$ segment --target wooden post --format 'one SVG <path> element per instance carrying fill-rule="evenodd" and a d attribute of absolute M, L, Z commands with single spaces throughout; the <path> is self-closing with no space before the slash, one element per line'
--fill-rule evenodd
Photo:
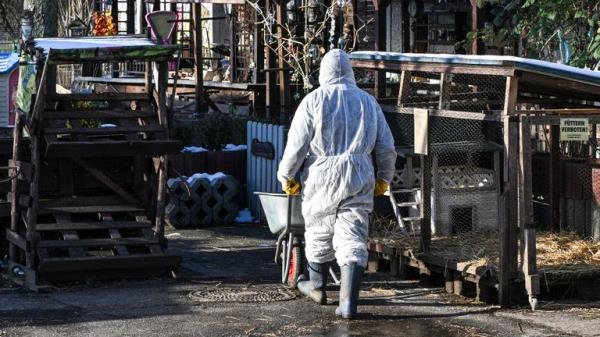
<path fill-rule="evenodd" d="M 263 71 L 265 67 L 265 54 L 264 33 L 264 27 L 261 25 L 255 25 L 253 38 L 254 48 L 254 64 L 255 64 L 253 76 L 253 80 L 254 84 L 265 84 L 265 72 Z M 264 108 L 266 105 L 265 91 L 261 90 L 253 90 L 253 113 L 256 115 L 258 108 Z M 264 9 L 265 7 L 265 0 L 259 0 L 258 3 L 259 8 Z M 260 21 L 255 12 L 255 22 Z M 269 91 L 268 86 L 263 89 Z"/>
<path fill-rule="evenodd" d="M 533 310 L 535 310 L 537 305 L 536 299 L 540 292 L 540 281 L 537 269 L 536 242 L 536 230 L 533 222 L 525 225 L 523 239 L 525 248 L 523 258 L 523 269 L 525 282 L 525 286 L 529 300 Z"/>
<path fill-rule="evenodd" d="M 420 248 L 422 252 L 427 252 L 430 250 L 431 234 L 431 197 L 432 179 L 431 175 L 432 171 L 431 155 L 421 155 L 421 174 L 422 172 L 421 195 L 422 199 L 420 231 L 421 237 Z"/>
<path fill-rule="evenodd" d="M 449 74 L 447 73 L 441 73 L 440 78 L 440 94 L 439 98 L 438 109 L 444 109 L 448 108 L 449 104 L 449 89 L 450 84 L 448 80 Z"/>
<path fill-rule="evenodd" d="M 445 277 L 445 289 L 447 293 L 452 294 L 454 293 L 454 276 L 453 278 L 454 272 L 450 270 L 446 270 Z"/>
<path fill-rule="evenodd" d="M 386 51 L 386 31 L 385 27 L 386 21 L 386 14 L 387 0 L 374 0 L 373 2 L 375 9 L 374 17 L 375 15 L 375 51 Z M 374 96 L 377 98 L 384 98 L 386 95 L 386 71 L 375 71 L 374 92 Z"/>
<path fill-rule="evenodd" d="M 29 287 L 34 286 L 36 282 L 35 274 L 29 274 L 31 272 L 35 271 L 37 263 L 35 257 L 37 243 L 39 236 L 36 230 L 37 220 L 37 216 L 39 201 L 39 178 L 41 170 L 40 149 L 41 144 L 39 132 L 37 133 L 30 134 L 31 158 L 31 180 L 29 184 L 29 189 L 30 203 L 26 213 L 26 241 L 29 243 L 28 248 L 25 252 L 26 267 L 28 268 L 28 274 L 26 277 L 26 282 Z"/>
<path fill-rule="evenodd" d="M 145 62 L 145 66 L 144 79 L 145 85 L 144 89 L 146 93 L 149 97 L 152 97 L 153 89 L 153 70 L 152 72 L 153 67 L 153 63 L 148 61 L 149 62 Z"/>
<path fill-rule="evenodd" d="M 134 34 L 135 30 L 135 18 L 136 20 L 135 13 L 135 0 L 127 0 L 127 12 L 126 10 L 127 20 L 126 24 L 127 28 L 127 34 Z"/>
<path fill-rule="evenodd" d="M 521 114 L 520 118 L 519 153 L 519 198 L 519 218 L 518 222 L 521 233 L 521 239 L 524 243 L 524 231 L 525 225 L 533 222 L 532 182 L 531 161 L 531 134 L 529 118 Z M 521 261 L 524 261 L 523 251 L 526 248 L 524 244 L 520 245 Z"/>
<path fill-rule="evenodd" d="M 559 125 L 550 125 L 550 164 L 549 166 L 550 170 L 549 174 L 550 178 L 549 185 L 550 213 L 551 211 L 551 229 L 554 231 L 560 231 L 560 193 L 561 195 L 560 186 L 561 181 L 560 166 L 560 149 L 559 136 L 560 134 Z"/>
<path fill-rule="evenodd" d="M 504 120 L 504 198 L 505 209 L 504 222 L 500 227 L 500 269 L 499 292 L 499 304 L 505 308 L 510 302 L 510 284 L 518 270 L 517 251 L 518 253 L 517 240 L 518 200 L 518 139 L 519 133 L 518 122 L 513 115 L 516 108 L 518 89 L 518 79 L 512 76 L 508 76 L 506 82 L 506 88 L 503 114 Z"/>
<path fill-rule="evenodd" d="M 135 1 L 135 18 L 134 33 L 137 34 L 143 34 L 144 25 L 145 19 L 144 20 L 145 16 L 146 3 L 143 1 L 139 0 Z"/>
<path fill-rule="evenodd" d="M 229 59 L 230 65 L 230 82 L 236 82 L 237 78 L 237 49 L 238 45 L 236 29 L 236 21 L 234 18 L 236 14 L 232 4 L 232 13 L 230 19 L 230 61 Z"/>
<path fill-rule="evenodd" d="M 463 277 L 461 273 L 462 272 L 456 271 L 454 272 L 453 281 L 453 286 L 454 294 L 462 296 L 463 294 L 464 296 L 464 290 Z"/>
<path fill-rule="evenodd" d="M 275 48 L 274 47 L 270 39 L 265 42 L 265 62 L 264 66 L 265 86 L 265 116 L 268 120 L 272 115 L 272 111 L 275 104 L 275 99 L 274 95 L 275 91 L 276 79 L 275 81 L 276 74 L 270 70 L 275 66 L 276 62 L 275 57 L 275 53 L 271 50 Z M 271 7 L 273 0 L 265 0 L 265 10 L 267 10 Z"/>
<path fill-rule="evenodd" d="M 56 84 L 57 66 L 53 64 L 52 65 L 48 64 L 47 69 L 48 73 L 46 75 L 46 94 L 51 95 L 55 95 L 56 93 Z"/>
<path fill-rule="evenodd" d="M 472 0 L 470 1 L 471 5 L 471 31 L 476 32 L 478 32 L 480 23 L 479 16 L 479 11 L 477 5 L 477 0 Z M 483 53 L 483 51 L 481 47 L 481 40 L 479 39 L 474 39 L 471 46 L 471 50 L 472 54 L 476 54 L 475 55 Z"/>
<path fill-rule="evenodd" d="M 205 111 L 203 80 L 203 40 L 202 25 L 201 21 L 202 17 L 202 5 L 198 1 L 192 4 L 192 24 L 194 54 L 195 88 L 195 92 L 196 112 Z"/>
<path fill-rule="evenodd" d="M 288 107 L 289 109 L 290 91 L 288 68 L 285 59 L 285 50 L 287 50 L 286 44 L 283 38 L 285 37 L 285 32 L 279 24 L 277 27 L 278 43 L 277 53 L 279 72 L 279 86 L 280 114 L 281 112 L 280 118 L 283 118 L 286 122 L 289 115 Z M 286 10 L 285 3 L 281 2 L 277 2 L 276 9 L 277 7 L 277 22 L 282 23 L 286 20 Z"/>
<path fill-rule="evenodd" d="M 165 246 L 164 237 L 164 224 L 166 200 L 166 185 L 168 157 L 165 155 L 159 157 L 158 170 L 158 182 L 157 197 L 155 221 L 155 235 L 157 235 L 163 247 Z M 168 129 L 168 123 L 166 101 L 166 93 L 168 86 L 168 70 L 167 63 L 163 61 L 158 64 L 157 96 L 158 116 L 159 123 Z"/>
<path fill-rule="evenodd" d="M 437 221 L 437 214 L 441 208 L 439 207 L 441 196 L 440 185 L 440 181 L 438 171 L 439 158 L 437 154 L 432 155 L 432 166 L 431 170 L 432 180 L 432 190 L 430 199 L 432 199 L 430 207 L 430 225 L 440 225 Z M 450 227 L 450 232 L 446 234 L 452 234 L 452 230 Z M 445 235 L 446 233 L 441 232 Z"/>
<path fill-rule="evenodd" d="M 520 201 L 519 209 L 520 213 L 519 220 L 519 226 L 522 232 L 521 241 L 521 251 L 522 271 L 524 275 L 526 290 L 532 307 L 537 305 L 531 300 L 539 295 L 539 278 L 537 274 L 536 247 L 536 228 L 533 219 L 532 180 L 531 153 L 531 129 L 528 116 L 521 116 L 520 139 L 520 151 L 519 162 L 520 166 L 519 175 L 519 187 Z"/>
<path fill-rule="evenodd" d="M 402 106 L 402 103 L 406 102 L 410 94 L 411 90 L 410 86 L 411 78 L 411 72 L 409 71 L 402 71 L 401 73 L 399 87 L 398 101 L 397 104 L 398 106 Z"/>
<path fill-rule="evenodd" d="M 10 197 L 11 205 L 11 222 L 10 229 L 15 233 L 19 233 L 20 211 L 18 204 L 19 200 L 19 182 L 16 176 L 20 172 L 16 169 L 11 169 L 11 175 L 12 179 L 11 184 L 11 193 Z M 20 160 L 20 146 L 22 141 L 23 129 L 23 121 L 21 118 L 20 113 L 17 112 L 15 116 L 15 125 L 13 131 L 13 141 L 12 154 L 13 164 Z M 17 246 L 9 241 L 9 260 L 13 262 L 18 262 L 18 253 Z"/>

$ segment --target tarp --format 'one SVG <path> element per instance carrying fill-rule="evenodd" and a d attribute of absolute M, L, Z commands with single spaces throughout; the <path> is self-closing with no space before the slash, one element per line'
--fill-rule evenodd
<path fill-rule="evenodd" d="M 172 57 L 174 52 L 181 48 L 176 45 L 161 45 L 145 37 L 121 36 L 112 36 L 108 37 L 57 38 L 40 38 L 34 40 L 35 46 L 42 49 L 45 54 L 51 53 L 49 60 L 52 62 L 71 62 L 102 61 L 134 59 L 147 59 L 151 60 L 160 59 L 166 59 Z"/>
<path fill-rule="evenodd" d="M 13 70 L 17 68 L 19 61 L 19 57 L 17 53 L 0 53 L 0 74 L 7 74 L 13 71 Z"/>

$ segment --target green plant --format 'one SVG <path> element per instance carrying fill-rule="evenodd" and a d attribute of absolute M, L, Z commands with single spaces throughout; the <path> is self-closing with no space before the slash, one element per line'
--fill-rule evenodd
<path fill-rule="evenodd" d="M 600 60 L 600 1 L 583 0 L 579 1 L 565 0 L 477 0 L 478 7 L 491 6 L 492 24 L 481 30 L 469 33 L 467 37 L 470 41 L 477 38 L 493 44 L 499 47 L 512 46 L 515 42 L 520 40 L 523 47 L 522 55 L 528 57 L 555 60 L 560 52 L 568 64 L 579 67 L 597 68 Z"/>
<path fill-rule="evenodd" d="M 227 144 L 246 144 L 246 125 L 247 119 L 235 116 L 219 113 L 209 113 L 199 120 L 191 122 L 175 122 L 172 131 L 173 138 L 180 140 L 187 146 L 191 145 L 203 147 L 209 150 L 220 150 Z"/>

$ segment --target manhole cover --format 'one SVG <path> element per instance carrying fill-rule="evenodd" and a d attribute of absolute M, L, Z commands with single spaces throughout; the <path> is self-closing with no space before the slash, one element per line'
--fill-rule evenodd
<path fill-rule="evenodd" d="M 296 294 L 291 290 L 282 288 L 270 289 L 219 288 L 215 289 L 211 289 L 191 292 L 190 297 L 194 300 L 200 302 L 226 302 L 249 303 L 263 303 L 279 301 L 287 301 L 295 298 Z"/>

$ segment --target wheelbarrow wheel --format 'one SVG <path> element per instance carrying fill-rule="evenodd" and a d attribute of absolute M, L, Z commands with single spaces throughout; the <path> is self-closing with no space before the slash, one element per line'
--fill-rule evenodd
<path fill-rule="evenodd" d="M 300 244 L 294 244 L 291 251 L 288 267 L 287 282 L 288 286 L 292 288 L 296 287 L 298 279 L 302 272 L 303 268 L 302 266 L 303 256 L 302 248 Z"/>

